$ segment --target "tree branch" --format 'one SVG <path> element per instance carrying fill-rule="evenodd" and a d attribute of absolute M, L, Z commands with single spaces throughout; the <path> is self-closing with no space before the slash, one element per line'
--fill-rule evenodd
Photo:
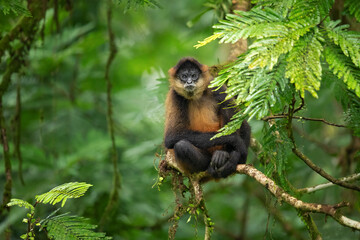
<path fill-rule="evenodd" d="M 301 193 L 311 193 L 320 190 L 330 187 L 335 186 L 335 184 L 331 182 L 327 183 L 321 184 L 315 186 L 306 188 L 299 189 L 297 190 Z M 356 174 L 351 175 L 347 177 L 340 178 L 339 181 L 346 182 L 350 182 L 355 180 L 360 179 L 360 173 L 356 173 Z"/>
<path fill-rule="evenodd" d="M 279 201 L 283 201 L 287 203 L 297 209 L 307 212 L 322 213 L 330 216 L 342 225 L 348 227 L 360 230 L 360 222 L 350 219 L 344 216 L 339 212 L 339 208 L 344 207 L 349 205 L 348 203 L 344 202 L 334 205 L 321 204 L 311 203 L 307 203 L 300 200 L 294 197 L 287 193 L 281 188 L 275 184 L 273 180 L 264 175 L 263 173 L 252 166 L 244 164 L 237 166 L 237 172 L 241 174 L 245 174 L 253 178 L 272 193 Z"/>
<path fill-rule="evenodd" d="M 322 122 L 326 124 L 331 126 L 338 127 L 346 128 L 346 126 L 344 125 L 339 124 L 331 123 L 323 119 L 312 118 L 299 116 L 292 116 L 292 119 L 296 119 L 312 121 Z M 288 118 L 288 115 L 286 114 L 282 114 L 280 115 L 276 115 L 265 117 L 261 120 L 266 121 L 267 121 L 271 119 L 286 118 Z"/>

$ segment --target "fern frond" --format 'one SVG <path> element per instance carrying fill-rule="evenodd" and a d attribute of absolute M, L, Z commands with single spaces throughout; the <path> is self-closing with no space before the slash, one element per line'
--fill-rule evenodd
<path fill-rule="evenodd" d="M 246 118 L 247 117 L 244 113 L 243 115 L 243 111 L 239 111 L 231 118 L 233 119 L 218 131 L 220 132 L 216 134 L 213 138 L 217 138 L 222 136 L 229 135 L 235 132 L 239 129 L 240 129 L 242 123 Z"/>
<path fill-rule="evenodd" d="M 329 45 L 325 48 L 324 55 L 326 60 L 334 74 L 340 79 L 342 79 L 347 86 L 347 88 L 354 91 L 359 98 L 360 96 L 360 68 L 355 66 L 349 57 L 344 56 L 341 51 L 338 47 Z"/>
<path fill-rule="evenodd" d="M 275 181 L 283 188 L 287 191 L 290 191 L 290 188 L 286 179 L 286 167 L 288 164 L 288 155 L 291 151 L 291 145 L 286 132 L 284 126 L 281 126 L 285 123 L 277 120 L 277 123 L 273 125 L 267 130 L 265 132 L 263 139 L 263 148 L 268 154 L 270 162 L 266 167 L 266 174 L 273 177 L 275 172 Z"/>
<path fill-rule="evenodd" d="M 35 197 L 37 201 L 45 204 L 49 203 L 53 205 L 57 203 L 62 201 L 61 207 L 62 205 L 62 208 L 65 204 L 67 199 L 72 198 L 78 198 L 84 195 L 84 194 L 88 189 L 88 188 L 92 186 L 91 184 L 74 182 L 70 182 L 56 187 L 49 191 L 49 192 L 39 195 L 35 196 Z"/>
<path fill-rule="evenodd" d="M 317 90 L 319 90 L 322 70 L 320 60 L 321 53 L 323 48 L 320 42 L 322 38 L 319 31 L 314 31 L 316 32 L 311 32 L 301 38 L 296 44 L 292 50 L 287 57 L 287 68 L 285 76 L 289 78 L 291 83 L 294 83 L 296 90 L 300 92 L 301 96 L 304 98 L 305 91 L 309 91 L 312 95 L 317 98 Z"/>
<path fill-rule="evenodd" d="M 339 21 L 329 21 L 324 23 L 325 29 L 329 38 L 337 45 L 340 46 L 341 49 L 345 55 L 351 59 L 354 64 L 358 67 L 360 67 L 360 33 L 347 30 L 348 26 L 349 25 L 340 25 L 341 20 L 337 20 Z"/>
<path fill-rule="evenodd" d="M 218 77 L 213 81 L 211 87 L 218 87 L 227 82 L 227 99 L 235 97 L 235 104 L 242 107 L 241 111 L 237 112 L 229 123 L 221 129 L 219 134 L 214 137 L 217 137 L 233 133 L 240 128 L 242 121 L 246 118 L 250 119 L 255 118 L 260 119 L 269 114 L 270 110 L 275 111 L 283 108 L 282 102 L 283 92 L 288 84 L 288 79 L 285 78 L 285 63 L 283 60 L 271 71 L 267 68 L 260 68 L 250 69 L 247 62 L 243 61 L 244 54 L 232 65 L 220 72 Z"/>
<path fill-rule="evenodd" d="M 358 22 L 360 22 L 360 1 L 356 0 L 346 0 L 344 4 L 345 9 L 353 16 L 355 17 Z"/>
<path fill-rule="evenodd" d="M 220 37 L 224 34 L 220 33 L 216 33 L 206 38 L 202 41 L 198 41 L 198 44 L 194 45 L 194 46 L 196 49 L 200 47 L 204 46 L 209 43 L 219 38 L 222 38 Z"/>
<path fill-rule="evenodd" d="M 244 60 L 250 62 L 249 68 L 259 67 L 264 68 L 266 65 L 271 70 L 277 63 L 280 56 L 287 53 L 291 50 L 298 39 L 309 31 L 311 26 L 301 26 L 295 23 L 289 23 L 285 25 L 288 27 L 286 31 L 284 31 L 282 36 L 267 38 L 259 39 L 249 46 L 249 53 Z"/>
<path fill-rule="evenodd" d="M 23 15 L 27 17 L 31 17 L 31 15 L 30 11 L 23 6 L 22 1 L 18 0 L 0 0 L 0 11 L 2 11 L 4 15 L 10 14 L 10 12 L 12 12 L 16 15 Z"/>
<path fill-rule="evenodd" d="M 295 1 L 294 6 L 293 4 L 292 8 L 289 13 L 289 19 L 290 21 L 302 23 L 309 22 L 314 25 L 320 23 L 321 19 L 321 13 L 319 5 L 319 1 L 323 2 L 327 0 L 307 0 L 305 1 Z"/>
<path fill-rule="evenodd" d="M 215 29 L 217 29 L 213 35 L 199 42 L 195 47 L 198 48 L 205 45 L 214 40 L 220 38 L 220 43 L 234 43 L 242 38 L 245 39 L 250 37 L 263 36 L 276 36 L 283 33 L 284 30 L 286 30 L 282 21 L 282 16 L 277 13 L 270 8 L 260 9 L 254 8 L 248 12 L 242 11 L 235 11 L 236 15 L 234 14 L 226 14 L 226 20 L 221 20 L 219 24 L 212 27 Z"/>
<path fill-rule="evenodd" d="M 356 136 L 360 137 L 360 104 L 354 104 L 346 111 L 345 112 L 345 120 L 348 125 L 353 131 Z"/>
<path fill-rule="evenodd" d="M 242 11 L 235 11 L 235 14 L 226 14 L 226 20 L 219 21 L 221 23 L 214 26 L 217 33 L 222 33 L 222 37 L 219 43 L 234 43 L 241 38 L 246 39 L 252 37 L 265 37 L 282 35 L 284 30 L 286 30 L 283 22 L 283 18 L 280 14 L 269 8 L 262 9 L 254 8 L 248 12 Z"/>
<path fill-rule="evenodd" d="M 336 0 L 318 0 L 317 3 L 318 8 L 320 12 L 321 21 L 329 16 L 330 11 L 332 8 L 335 1 Z"/>
<path fill-rule="evenodd" d="M 239 57 L 239 58 L 236 62 L 230 65 L 219 73 L 218 77 L 213 80 L 210 86 L 212 88 L 220 87 L 226 83 L 227 87 L 226 94 L 227 92 L 227 96 L 225 100 L 229 100 L 230 98 L 237 97 L 236 104 L 241 104 L 248 94 L 248 91 L 250 80 L 256 73 L 257 69 L 249 69 L 249 63 L 244 61 L 244 54 Z"/>
<path fill-rule="evenodd" d="M 256 7 L 269 7 L 277 11 L 282 13 L 283 16 L 285 16 L 288 14 L 289 10 L 291 10 L 293 5 L 296 0 L 279 1 L 277 0 L 251 0 L 252 4 L 256 4 Z"/>
<path fill-rule="evenodd" d="M 130 10 L 133 9 L 137 9 L 143 7 L 157 8 L 161 8 L 161 5 L 157 2 L 159 1 L 153 0 L 127 0 L 125 6 L 125 12 Z M 121 0 L 117 0 L 118 4 L 119 4 L 126 1 Z"/>
<path fill-rule="evenodd" d="M 92 231 L 98 226 L 90 224 L 88 219 L 82 217 L 74 216 L 68 216 L 67 214 L 63 214 L 50 218 L 40 224 L 47 230 L 48 236 L 56 240 L 58 239 L 61 240 L 65 239 L 67 240 L 90 239 L 98 240 L 103 239 L 113 239 L 110 237 L 106 237 L 106 234 L 101 232 L 96 232 Z"/>
<path fill-rule="evenodd" d="M 334 92 L 335 97 L 342 107 L 344 111 L 344 119 L 347 125 L 347 127 L 353 130 L 354 135 L 360 137 L 360 98 L 353 91 L 349 90 L 345 83 L 340 79 L 332 72 L 328 71 L 328 79 L 332 82 L 330 83 L 335 83 Z M 342 56 L 340 48 L 338 50 Z"/>
<path fill-rule="evenodd" d="M 35 210 L 34 206 L 32 205 L 28 202 L 24 200 L 20 199 L 11 199 L 9 203 L 6 205 L 9 207 L 14 206 L 25 207 L 27 209 L 31 210 L 31 212 L 34 212 Z"/>

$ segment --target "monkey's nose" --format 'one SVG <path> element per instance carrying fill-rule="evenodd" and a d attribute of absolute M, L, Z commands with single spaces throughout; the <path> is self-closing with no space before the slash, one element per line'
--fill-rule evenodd
<path fill-rule="evenodd" d="M 185 83 L 185 85 L 184 86 L 187 91 L 191 91 L 195 89 L 195 84 L 193 82 L 187 83 L 189 82 Z"/>

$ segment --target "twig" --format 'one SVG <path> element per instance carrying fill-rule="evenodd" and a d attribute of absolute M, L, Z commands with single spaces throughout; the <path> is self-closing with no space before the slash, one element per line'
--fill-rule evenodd
<path fill-rule="evenodd" d="M 350 219 L 344 216 L 339 212 L 339 208 L 344 207 L 349 205 L 349 203 L 344 202 L 334 205 L 321 204 L 311 203 L 307 203 L 300 200 L 294 197 L 287 193 L 281 188 L 275 184 L 273 180 L 264 175 L 263 173 L 252 166 L 243 164 L 237 166 L 237 172 L 241 174 L 245 174 L 253 178 L 271 192 L 279 201 L 283 201 L 287 203 L 297 209 L 307 212 L 322 213 L 330 216 L 342 225 L 348 227 L 358 230 L 360 230 L 360 222 Z"/>
<path fill-rule="evenodd" d="M 304 107 L 305 103 L 305 101 L 303 97 L 301 97 L 301 94 L 299 94 L 301 99 L 301 103 L 299 107 L 298 108 L 294 110 L 294 114 L 295 113 L 299 111 Z"/>
<path fill-rule="evenodd" d="M 335 184 L 331 182 L 328 183 L 320 184 L 312 187 L 304 188 L 297 190 L 301 193 L 311 193 L 320 190 L 330 187 L 335 186 Z M 355 180 L 360 179 L 360 173 L 356 173 L 356 174 L 351 175 L 347 177 L 340 178 L 339 181 L 346 182 L 350 182 Z"/>
<path fill-rule="evenodd" d="M 323 122 L 323 123 L 331 126 L 338 127 L 346 128 L 346 126 L 344 125 L 339 124 L 331 123 L 323 119 L 312 118 L 299 116 L 292 116 L 292 119 L 296 119 L 312 121 Z M 282 114 L 280 115 L 276 115 L 264 117 L 262 120 L 265 121 L 267 121 L 271 119 L 284 118 L 288 118 L 288 115 L 286 114 Z"/>

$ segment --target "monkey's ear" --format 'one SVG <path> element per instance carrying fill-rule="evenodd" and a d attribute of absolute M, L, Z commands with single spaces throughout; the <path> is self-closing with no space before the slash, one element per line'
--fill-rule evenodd
<path fill-rule="evenodd" d="M 200 69 L 202 73 L 205 73 L 209 71 L 209 67 L 206 65 L 201 65 Z"/>
<path fill-rule="evenodd" d="M 168 73 L 171 78 L 175 78 L 176 73 L 177 69 L 174 68 L 176 67 L 173 67 L 169 69 Z"/>

